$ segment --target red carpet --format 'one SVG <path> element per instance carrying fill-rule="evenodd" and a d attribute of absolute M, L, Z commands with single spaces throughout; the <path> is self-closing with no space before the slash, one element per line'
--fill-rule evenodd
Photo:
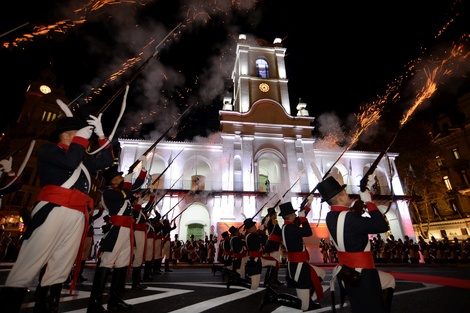
<path fill-rule="evenodd" d="M 396 272 L 386 271 L 395 277 L 395 279 L 416 281 L 426 283 L 442 285 L 453 287 L 464 288 L 470 289 L 470 280 L 466 279 L 456 278 L 452 278 L 437 276 L 433 276 L 417 274 L 404 273 L 400 272 Z"/>

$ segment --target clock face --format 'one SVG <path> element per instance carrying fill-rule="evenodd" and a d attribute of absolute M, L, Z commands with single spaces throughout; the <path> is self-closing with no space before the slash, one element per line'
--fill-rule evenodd
<path fill-rule="evenodd" d="M 265 83 L 261 83 L 259 86 L 260 91 L 264 92 L 268 92 L 270 88 L 268 84 Z"/>
<path fill-rule="evenodd" d="M 42 93 L 47 94 L 51 92 L 51 88 L 49 86 L 45 85 L 41 85 L 39 88 L 39 89 Z"/>

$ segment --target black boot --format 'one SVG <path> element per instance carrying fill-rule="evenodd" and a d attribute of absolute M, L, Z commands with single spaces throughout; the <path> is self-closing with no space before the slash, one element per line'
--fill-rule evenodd
<path fill-rule="evenodd" d="M 277 284 L 277 269 L 273 266 L 269 266 L 265 275 L 264 285 L 265 287 L 269 285 L 270 286 L 274 289 L 278 288 L 279 287 Z"/>
<path fill-rule="evenodd" d="M 151 281 L 153 280 L 152 271 L 152 262 L 150 261 L 146 261 L 144 267 L 143 281 Z"/>
<path fill-rule="evenodd" d="M 158 259 L 154 260 L 154 266 L 153 271 L 154 275 L 158 275 L 162 274 L 161 268 L 162 260 L 163 259 Z"/>
<path fill-rule="evenodd" d="M 110 296 L 108 302 L 108 310 L 127 309 L 131 309 L 132 305 L 127 303 L 122 299 L 125 289 L 125 285 L 127 274 L 127 267 L 123 267 L 119 268 L 114 268 L 113 273 L 110 290 Z"/>
<path fill-rule="evenodd" d="M 387 288 L 382 290 L 385 304 L 387 311 L 387 313 L 390 313 L 391 311 L 392 302 L 393 300 L 394 288 Z"/>
<path fill-rule="evenodd" d="M 49 292 L 49 286 L 40 286 L 40 283 L 39 283 L 34 293 L 34 297 L 35 303 L 33 312 L 36 313 L 40 313 L 47 312 L 48 310 L 48 305 L 47 300 Z"/>
<path fill-rule="evenodd" d="M 148 287 L 141 284 L 140 283 L 141 267 L 133 267 L 132 272 L 132 290 L 142 290 L 147 288 Z"/>
<path fill-rule="evenodd" d="M 29 294 L 29 290 L 27 288 L 9 287 L 0 287 L 0 302 L 2 306 L 2 313 L 18 313 L 20 312 L 24 297 Z"/>
<path fill-rule="evenodd" d="M 262 309 L 266 304 L 271 303 L 278 304 L 298 309 L 301 309 L 302 305 L 302 300 L 293 295 L 286 293 L 278 293 L 273 289 L 269 286 L 268 286 L 261 302 L 258 308 L 258 310 L 262 310 Z"/>
<path fill-rule="evenodd" d="M 90 296 L 89 304 L 87 309 L 87 313 L 104 313 L 108 311 L 102 306 L 102 298 L 107 280 L 107 277 L 109 272 L 109 268 L 103 267 L 97 267 L 94 276 L 92 288 Z"/>
<path fill-rule="evenodd" d="M 58 283 L 60 284 L 55 284 L 50 286 L 50 293 L 48 299 L 48 305 L 49 307 L 48 312 L 51 313 L 58 313 L 59 311 L 59 306 L 62 288 L 62 283 Z"/>
<path fill-rule="evenodd" d="M 230 286 L 234 285 L 236 286 L 240 286 L 244 287 L 248 289 L 251 289 L 251 282 L 248 280 L 240 277 L 232 276 L 228 276 L 228 279 L 226 285 L 227 285 L 227 289 L 230 289 Z"/>
<path fill-rule="evenodd" d="M 169 259 L 165 259 L 165 272 L 174 272 L 169 268 L 170 262 L 170 260 Z"/>

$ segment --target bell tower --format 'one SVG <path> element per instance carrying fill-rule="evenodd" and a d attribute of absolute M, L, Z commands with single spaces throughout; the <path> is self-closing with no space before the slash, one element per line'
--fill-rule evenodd
<path fill-rule="evenodd" d="M 281 40 L 277 37 L 271 45 L 264 39 L 248 40 L 246 35 L 241 34 L 237 46 L 236 57 L 232 74 L 234 90 L 234 98 L 232 110 L 242 113 L 248 112 L 254 103 L 263 99 L 270 99 L 280 104 L 289 116 L 291 113 L 288 90 L 288 82 L 284 60 L 286 49 L 281 46 Z M 224 110 L 230 109 L 230 105 L 224 105 Z"/>

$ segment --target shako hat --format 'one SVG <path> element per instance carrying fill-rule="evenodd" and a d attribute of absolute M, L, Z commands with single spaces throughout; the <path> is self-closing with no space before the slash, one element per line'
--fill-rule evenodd
<path fill-rule="evenodd" d="M 336 179 L 331 176 L 330 176 L 321 182 L 317 184 L 317 189 L 321 195 L 322 197 L 321 202 L 324 202 L 329 200 L 333 197 L 339 193 L 347 186 L 346 184 L 342 185 L 340 185 Z"/>
<path fill-rule="evenodd" d="M 231 235 L 235 235 L 238 230 L 235 226 L 231 226 L 229 229 L 229 231 Z"/>
<path fill-rule="evenodd" d="M 293 207 L 291 202 L 287 202 L 279 205 L 280 209 L 279 217 L 280 216 L 286 216 L 292 213 L 296 212 Z"/>
<path fill-rule="evenodd" d="M 55 129 L 51 132 L 50 136 L 50 140 L 53 142 L 58 142 L 58 137 L 61 133 L 72 130 L 78 130 L 86 126 L 86 124 L 76 117 L 62 117 L 64 118 L 57 119 L 55 123 Z"/>
<path fill-rule="evenodd" d="M 253 218 L 248 218 L 243 222 L 244 226 L 244 230 L 250 229 L 252 227 L 256 225 L 256 223 L 251 219 Z"/>
<path fill-rule="evenodd" d="M 123 172 L 119 172 L 117 169 L 117 166 L 111 166 L 104 171 L 102 175 L 104 179 L 106 184 L 109 185 L 111 184 L 111 181 L 114 177 L 119 176 L 123 174 Z"/>
<path fill-rule="evenodd" d="M 229 237 L 229 235 L 228 231 L 224 231 L 221 235 L 224 239 L 225 238 Z"/>
<path fill-rule="evenodd" d="M 270 207 L 269 209 L 268 207 L 267 214 L 269 216 L 270 216 L 274 214 L 276 214 L 276 212 L 275 207 Z"/>

